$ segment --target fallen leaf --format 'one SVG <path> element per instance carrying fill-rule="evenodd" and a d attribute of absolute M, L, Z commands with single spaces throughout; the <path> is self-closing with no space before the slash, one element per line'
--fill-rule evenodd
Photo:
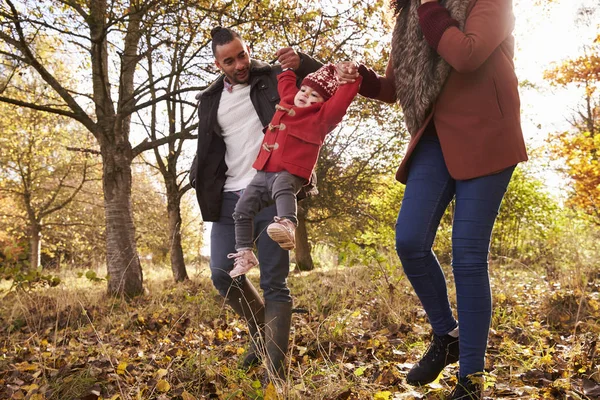
<path fill-rule="evenodd" d="M 374 394 L 374 400 L 391 400 L 392 398 L 392 393 L 389 391 L 382 391 Z"/>
<path fill-rule="evenodd" d="M 156 387 L 159 392 L 163 392 L 164 393 L 169 391 L 170 389 L 170 385 L 166 380 L 162 380 L 162 379 L 158 381 Z"/>
<path fill-rule="evenodd" d="M 269 383 L 266 388 L 265 391 L 264 396 L 264 400 L 279 400 L 279 395 L 278 397 L 277 391 L 273 383 Z"/>
<path fill-rule="evenodd" d="M 182 400 L 196 400 L 196 398 L 188 392 L 186 391 L 185 391 L 181 394 Z"/>
<path fill-rule="evenodd" d="M 166 376 L 168 373 L 169 372 L 165 369 L 159 369 L 156 373 L 156 379 L 160 379 L 159 380 Z"/>
<path fill-rule="evenodd" d="M 20 400 L 25 398 L 25 395 L 23 391 L 19 390 L 16 390 L 18 391 L 14 392 L 11 398 L 11 399 Z"/>
<path fill-rule="evenodd" d="M 117 374 L 122 375 L 124 374 L 128 365 L 128 363 L 126 362 L 120 362 L 118 366 L 117 367 L 117 371 L 116 369 Z"/>

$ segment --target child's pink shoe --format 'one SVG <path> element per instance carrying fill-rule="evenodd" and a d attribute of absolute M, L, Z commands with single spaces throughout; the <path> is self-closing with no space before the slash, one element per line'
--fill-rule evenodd
<path fill-rule="evenodd" d="M 234 258 L 234 266 L 233 270 L 229 273 L 232 278 L 242 275 L 246 274 L 252 267 L 258 265 L 258 261 L 252 250 L 248 248 L 246 249 L 241 249 L 236 253 L 231 253 L 226 256 L 229 258 Z"/>
<path fill-rule="evenodd" d="M 291 220 L 284 218 L 277 217 L 274 217 L 274 222 L 269 225 L 267 229 L 267 233 L 271 239 L 279 244 L 282 249 L 286 250 L 291 250 L 295 248 L 295 234 L 296 226 Z"/>

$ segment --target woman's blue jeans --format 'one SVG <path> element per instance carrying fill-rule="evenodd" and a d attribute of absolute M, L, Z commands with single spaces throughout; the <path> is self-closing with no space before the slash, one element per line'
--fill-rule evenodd
<path fill-rule="evenodd" d="M 445 276 L 431 248 L 441 219 L 451 200 L 456 197 L 452 231 L 452 266 L 456 286 L 460 353 L 460 377 L 484 370 L 485 355 L 492 311 L 490 282 L 488 272 L 488 256 L 492 230 L 502 200 L 515 167 L 511 167 L 492 175 L 466 180 L 456 180 L 451 177 L 446 166 L 438 138 L 434 136 L 425 136 L 420 141 L 412 155 L 406 188 L 396 226 L 396 248 L 405 272 L 426 312 L 435 334 L 442 336 L 456 328 L 457 324 L 450 307 Z"/>

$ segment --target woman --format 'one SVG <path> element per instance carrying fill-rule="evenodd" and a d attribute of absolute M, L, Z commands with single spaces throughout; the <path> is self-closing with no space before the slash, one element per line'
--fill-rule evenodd
<path fill-rule="evenodd" d="M 396 248 L 404 269 L 427 314 L 434 333 L 432 342 L 426 353 L 407 375 L 407 383 L 421 386 L 435 380 L 446 365 L 459 361 L 458 383 L 449 399 L 480 399 L 482 395 L 481 379 L 472 378 L 482 375 L 491 316 L 491 296 L 488 271 L 488 256 L 491 233 L 501 202 L 516 164 L 528 160 L 520 125 L 520 102 L 512 58 L 514 50 L 512 0 L 397 0 L 392 3 L 396 18 L 390 57 L 385 76 L 379 76 L 367 67 L 348 64 L 337 69 L 341 81 L 350 81 L 360 73 L 363 77 L 361 95 L 389 102 L 398 101 L 402 107 L 407 128 L 411 135 L 407 153 L 397 171 L 396 179 L 407 185 L 396 225 Z M 456 284 L 458 322 L 454 317 L 448 300 L 445 276 L 431 248 L 442 216 L 453 197 L 456 201 L 452 233 L 452 266 Z"/>

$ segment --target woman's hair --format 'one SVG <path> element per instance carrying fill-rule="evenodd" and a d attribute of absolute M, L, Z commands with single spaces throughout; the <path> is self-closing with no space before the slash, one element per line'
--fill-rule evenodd
<path fill-rule="evenodd" d="M 391 0 L 390 2 L 390 6 L 394 13 L 394 16 L 397 16 L 403 8 L 407 5 L 410 0 Z"/>
<path fill-rule="evenodd" d="M 232 42 L 236 37 L 241 39 L 239 34 L 233 30 L 229 28 L 225 28 L 220 26 L 217 26 L 211 30 L 212 46 L 211 44 L 213 55 L 215 55 L 217 46 L 226 44 Z"/>

